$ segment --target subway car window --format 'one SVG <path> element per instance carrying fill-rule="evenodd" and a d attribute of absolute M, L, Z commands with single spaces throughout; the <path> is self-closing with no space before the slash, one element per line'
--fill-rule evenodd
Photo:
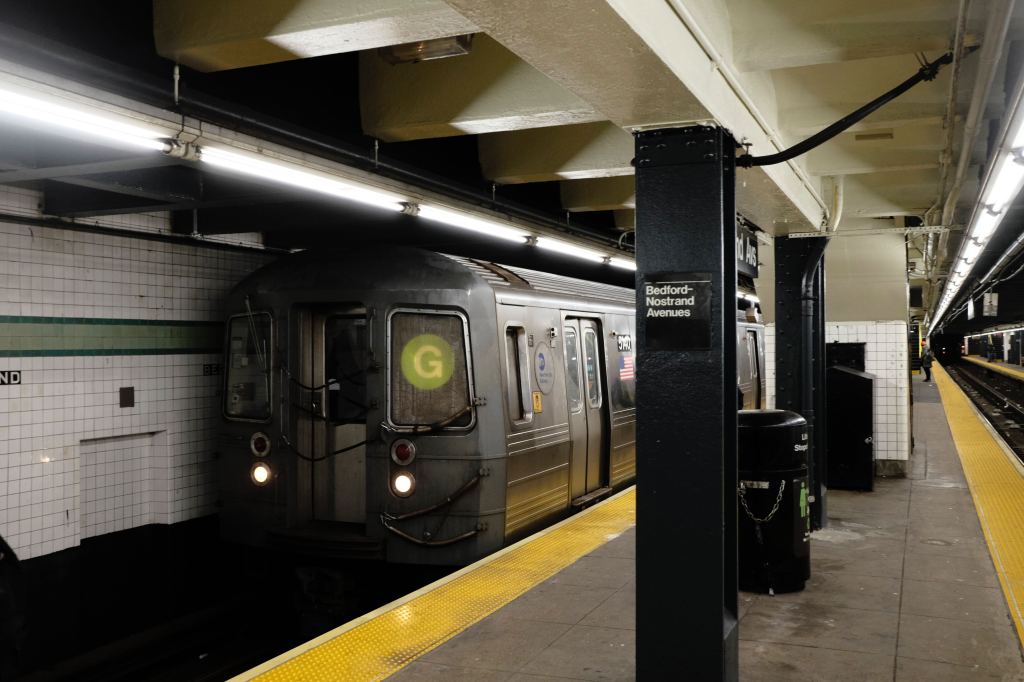
<path fill-rule="evenodd" d="M 465 427 L 471 424 L 470 396 L 464 324 L 461 317 L 451 314 L 397 313 L 391 317 L 391 351 L 390 355 L 391 395 L 390 413 L 392 422 L 398 426 L 430 425 L 449 420 L 448 427 Z"/>
<path fill-rule="evenodd" d="M 262 420 L 270 417 L 270 389 L 269 355 L 271 346 L 271 317 L 267 312 L 234 316 L 229 320 L 228 353 L 226 373 L 225 414 L 232 419 Z"/>
<path fill-rule="evenodd" d="M 529 357 L 527 353 L 526 330 L 522 327 L 511 326 L 506 328 L 506 361 L 508 369 L 507 383 L 508 387 L 508 401 L 510 417 L 514 421 L 528 421 L 532 419 L 532 406 L 530 402 L 529 367 Z"/>
<path fill-rule="evenodd" d="M 582 410 L 582 399 L 580 381 L 580 366 L 579 343 L 575 329 L 568 326 L 565 330 L 565 340 L 567 368 L 567 390 L 569 405 L 571 412 L 576 413 Z"/>
<path fill-rule="evenodd" d="M 600 364 L 596 333 L 589 328 L 584 331 L 584 344 L 587 396 L 590 407 L 597 408 L 602 405 L 599 368 Z"/>
<path fill-rule="evenodd" d="M 328 419 L 332 422 L 338 424 L 365 423 L 367 414 L 366 395 L 366 376 L 367 358 L 365 317 L 348 317 L 330 317 L 325 324 L 325 373 L 327 388 Z"/>

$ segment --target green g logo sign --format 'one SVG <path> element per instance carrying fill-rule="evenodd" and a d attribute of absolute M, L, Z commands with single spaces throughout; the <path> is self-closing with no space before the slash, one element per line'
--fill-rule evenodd
<path fill-rule="evenodd" d="M 453 372 L 454 360 L 451 344 L 435 334 L 422 334 L 411 339 L 404 347 L 401 354 L 401 368 L 404 379 L 415 387 L 424 390 L 434 390 L 447 384 Z"/>

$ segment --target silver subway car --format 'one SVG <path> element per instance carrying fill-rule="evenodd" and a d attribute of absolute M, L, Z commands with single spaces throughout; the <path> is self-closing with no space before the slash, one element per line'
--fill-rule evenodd
<path fill-rule="evenodd" d="M 319 556 L 381 558 L 392 562 L 454 565 L 469 563 L 635 480 L 635 419 L 634 292 L 629 289 L 406 248 L 377 249 L 335 254 L 304 253 L 286 257 L 250 276 L 236 288 L 230 305 L 238 312 L 228 320 L 221 453 L 222 532 L 229 541 Z M 742 403 L 751 408 L 763 397 L 761 324 L 738 324 Z"/>

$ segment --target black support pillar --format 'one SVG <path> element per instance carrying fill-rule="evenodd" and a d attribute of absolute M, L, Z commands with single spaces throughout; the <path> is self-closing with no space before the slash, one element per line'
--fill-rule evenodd
<path fill-rule="evenodd" d="M 810 508 L 812 529 L 822 529 L 827 517 L 826 459 L 825 376 L 824 252 L 829 238 L 798 238 L 780 237 L 775 240 L 776 282 L 775 287 L 776 347 L 776 408 L 796 411 L 806 418 L 811 436 L 811 451 L 809 455 L 809 486 L 812 498 Z"/>
<path fill-rule="evenodd" d="M 637 396 L 638 515 L 637 536 L 637 675 L 643 680 L 737 680 L 737 608 L 736 507 L 737 465 L 736 304 L 735 143 L 727 132 L 717 127 L 699 126 L 639 133 L 636 140 L 638 369 Z"/>

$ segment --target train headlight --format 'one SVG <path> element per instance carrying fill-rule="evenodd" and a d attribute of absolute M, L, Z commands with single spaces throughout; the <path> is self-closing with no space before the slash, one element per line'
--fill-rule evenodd
<path fill-rule="evenodd" d="M 255 432 L 250 439 L 250 447 L 252 454 L 258 457 L 262 457 L 268 455 L 271 450 L 271 442 L 269 437 L 264 432 Z"/>
<path fill-rule="evenodd" d="M 413 475 L 409 472 L 405 471 L 401 471 L 394 475 L 392 479 L 392 490 L 395 495 L 401 497 L 408 497 L 414 492 L 416 483 Z"/>
<path fill-rule="evenodd" d="M 397 464 L 405 466 L 411 463 L 416 455 L 416 449 L 414 443 L 407 439 L 397 439 L 392 443 L 390 451 L 392 460 Z"/>
<path fill-rule="evenodd" d="M 264 462 L 257 462 L 252 467 L 250 471 L 250 475 L 252 482 L 258 486 L 263 486 L 267 484 L 272 477 L 272 471 L 269 465 Z"/>

